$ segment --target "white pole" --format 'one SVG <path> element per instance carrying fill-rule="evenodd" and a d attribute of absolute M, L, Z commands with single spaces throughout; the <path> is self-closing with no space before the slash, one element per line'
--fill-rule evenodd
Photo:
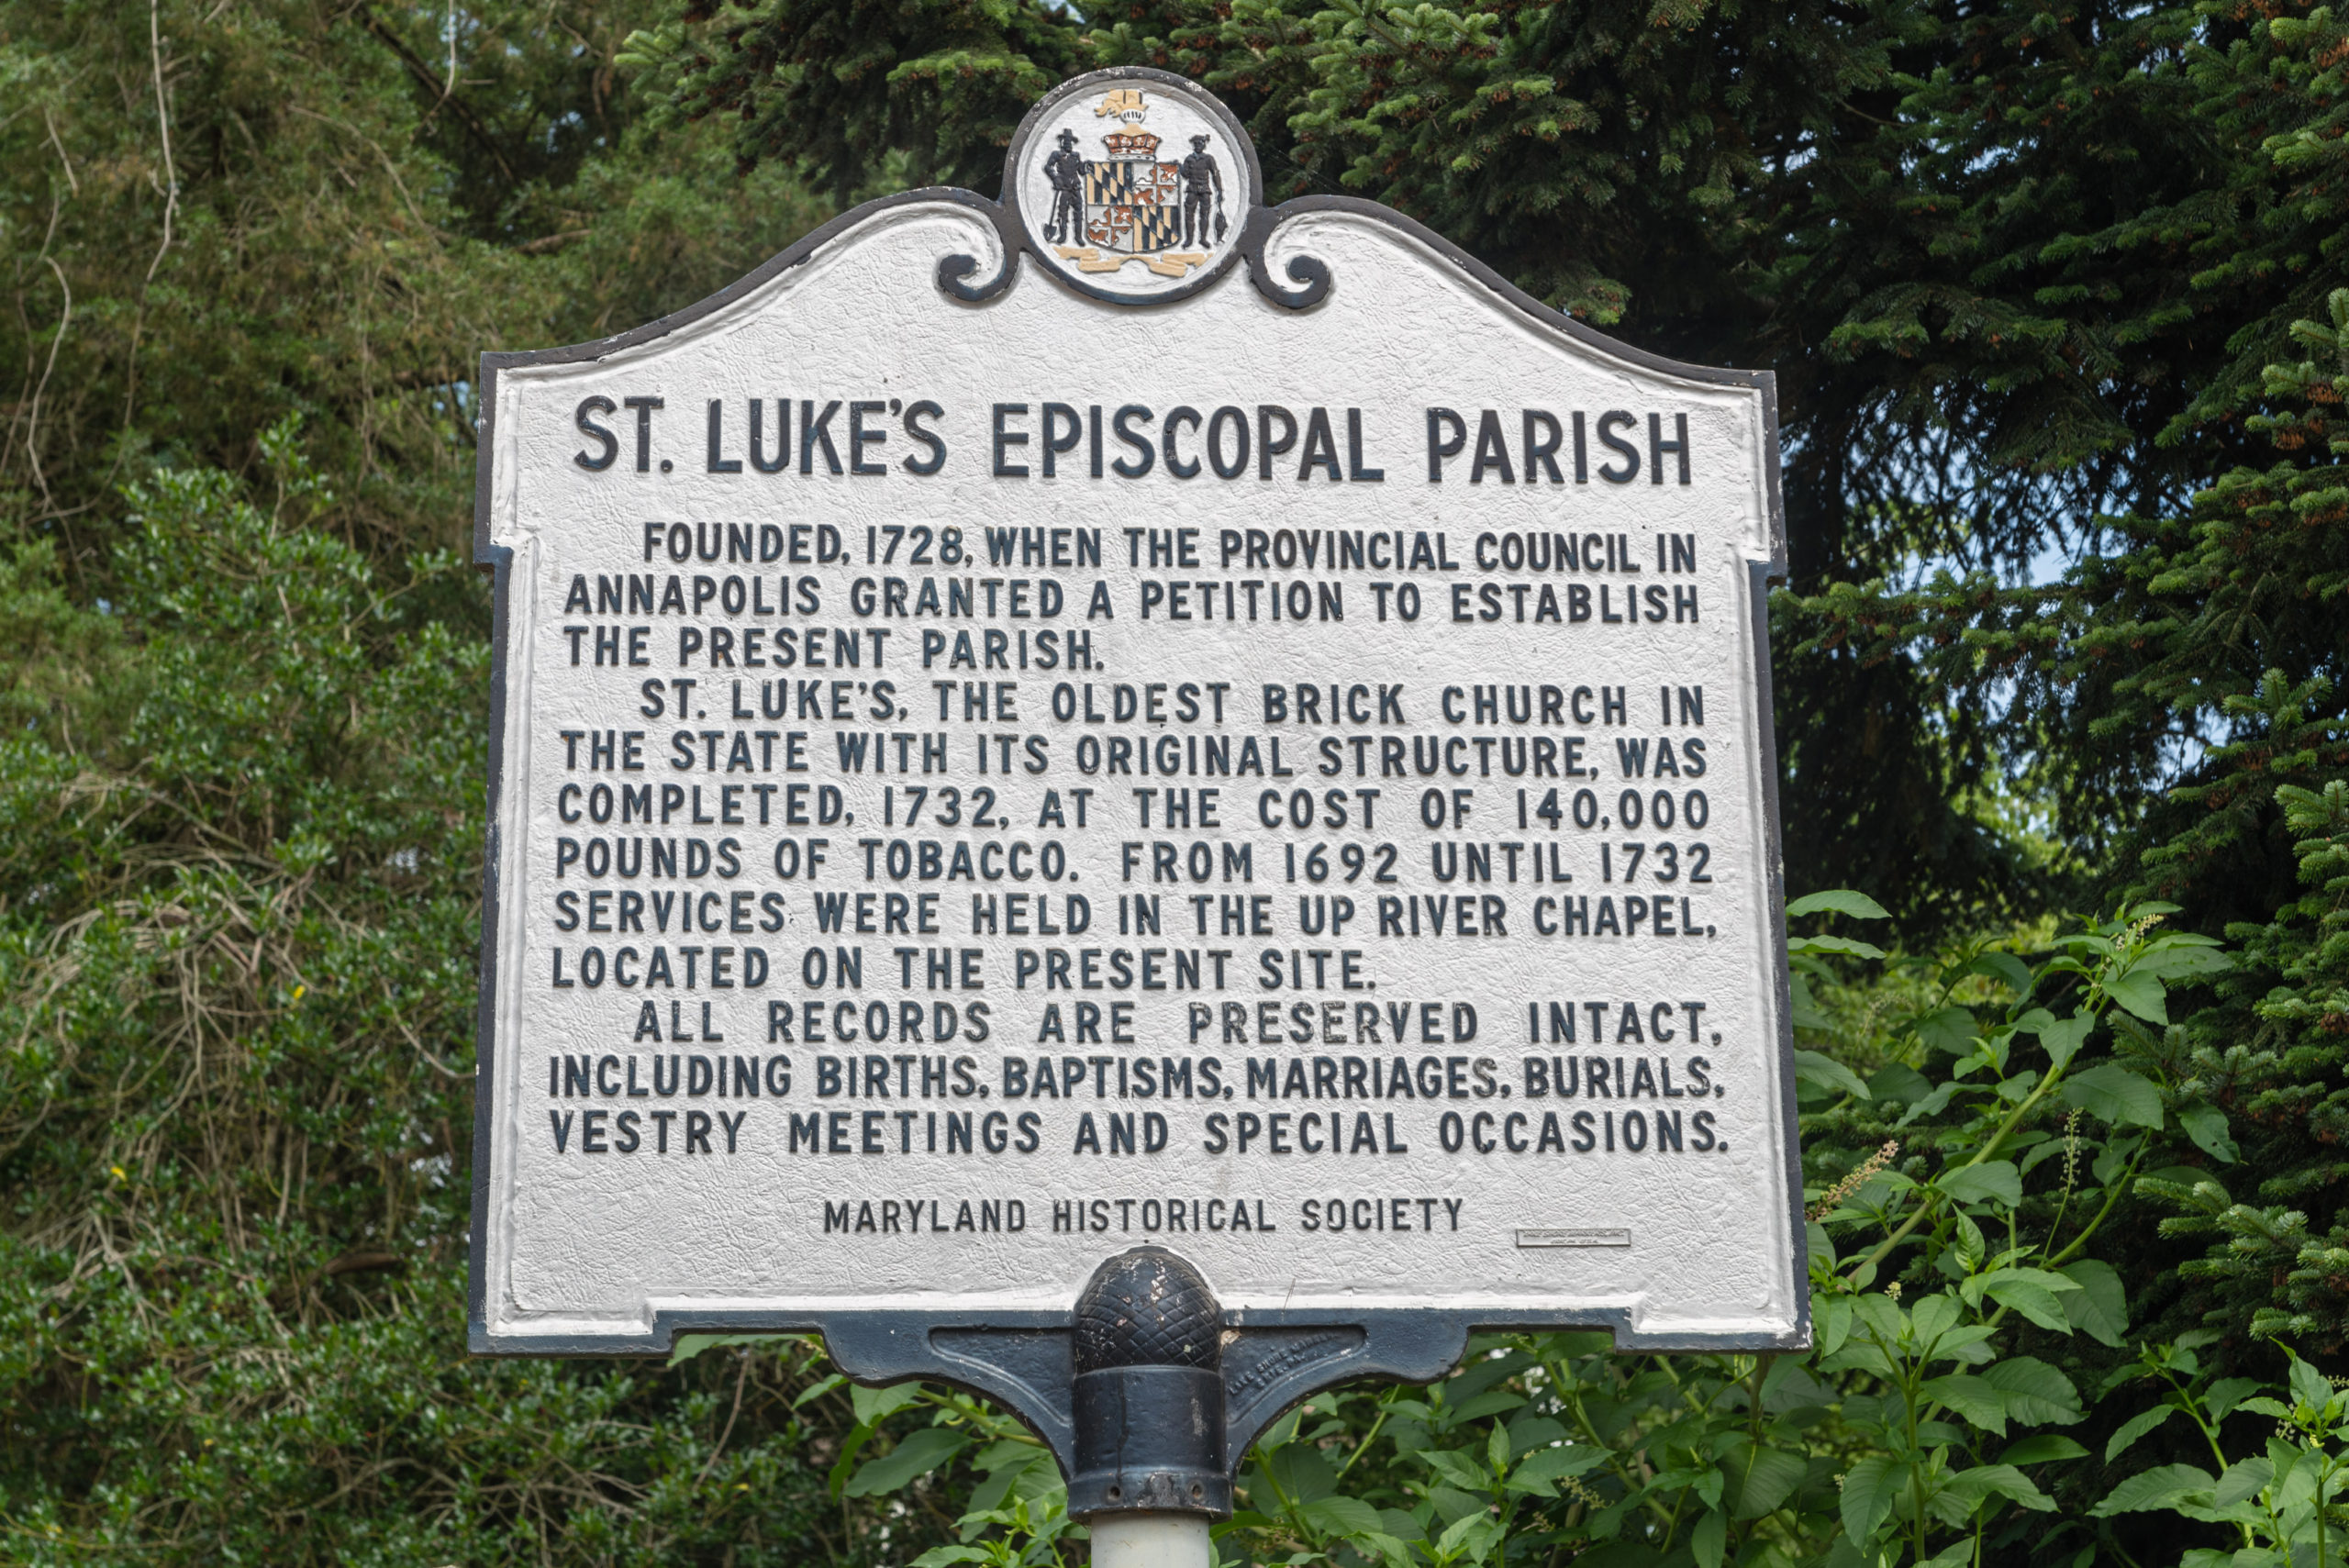
<path fill-rule="evenodd" d="M 1154 1512 L 1133 1512 L 1097 1516 L 1089 1523 L 1092 1568 L 1208 1568 L 1211 1559 L 1208 1519 L 1205 1515 Z"/>

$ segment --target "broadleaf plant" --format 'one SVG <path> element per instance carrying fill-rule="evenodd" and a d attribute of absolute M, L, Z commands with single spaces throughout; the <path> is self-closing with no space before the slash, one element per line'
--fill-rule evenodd
<path fill-rule="evenodd" d="M 1329 1390 L 1290 1410 L 1263 1434 L 1241 1471 L 1239 1511 L 1215 1533 L 1223 1563 L 1441 1568 L 1506 1563 L 1955 1565 L 2018 1552 L 2034 1562 L 2129 1561 L 2114 1531 L 2139 1515 L 2174 1515 L 2173 1538 L 2194 1568 L 2277 1568 L 2340 1561 L 2349 1468 L 2349 1398 L 2286 1349 L 2278 1384 L 2210 1375 L 2197 1353 L 2209 1333 L 2158 1343 L 2134 1340 L 2123 1276 L 2090 1249 L 2150 1160 L 2226 1159 L 2172 1052 L 2143 1024 L 2165 1010 L 2172 986 L 2224 972 L 2229 958 L 2209 939 L 2163 929 L 2166 908 L 2140 905 L 2101 923 L 1910 961 L 1800 936 L 1791 941 L 1811 1018 L 1798 1070 L 1809 1167 L 1822 1179 L 1806 1194 L 1813 1345 L 1806 1353 L 1625 1356 L 1599 1331 L 1478 1335 L 1459 1370 L 1436 1385 Z M 963 1540 L 918 1562 L 1056 1563 L 1074 1530 L 1048 1454 L 999 1416 L 962 1396 L 927 1391 L 859 1399 L 877 1418 L 918 1405 L 933 1422 L 856 1473 L 870 1492 L 985 1440 Z M 1862 895 L 1837 892 L 1798 902 L 1793 917 L 1886 917 Z M 1840 1035 L 1833 1020 L 1865 997 L 1866 1033 Z M 2204 1457 L 2165 1462 L 2172 1439 Z M 1872 979 L 1837 970 L 1885 960 Z"/>

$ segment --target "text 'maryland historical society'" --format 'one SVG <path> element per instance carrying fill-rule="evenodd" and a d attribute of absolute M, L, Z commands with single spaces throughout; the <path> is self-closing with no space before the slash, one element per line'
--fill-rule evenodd
<path fill-rule="evenodd" d="M 1013 144 L 1004 203 L 923 191 L 852 212 L 705 306 L 601 345 L 486 361 L 481 549 L 498 572 L 500 636 L 476 1205 L 474 1336 L 480 1349 L 656 1350 L 681 1327 L 808 1324 L 864 1308 L 1063 1309 L 1105 1255 L 1153 1240 L 1194 1262 L 1234 1312 L 1442 1307 L 1493 1323 L 1604 1323 L 1630 1345 L 1799 1343 L 1803 1316 L 1761 584 L 1779 552 L 1769 380 L 1659 361 L 1568 322 L 1384 208 L 1335 199 L 1264 209 L 1252 150 L 1219 104 L 1170 79 L 1140 73 L 1048 98 Z"/>

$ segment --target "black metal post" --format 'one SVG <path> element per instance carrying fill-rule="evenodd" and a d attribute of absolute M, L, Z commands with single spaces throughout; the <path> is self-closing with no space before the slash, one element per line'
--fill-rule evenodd
<path fill-rule="evenodd" d="M 1195 1267 L 1165 1250 L 1146 1245 L 1110 1258 L 1097 1269 L 1078 1297 L 1074 1332 L 1074 1414 L 1075 1466 L 1069 1484 L 1069 1513 L 1081 1518 L 1122 1512 L 1154 1512 L 1227 1517 L 1231 1513 L 1231 1485 L 1227 1467 L 1221 1311 L 1212 1292 Z"/>

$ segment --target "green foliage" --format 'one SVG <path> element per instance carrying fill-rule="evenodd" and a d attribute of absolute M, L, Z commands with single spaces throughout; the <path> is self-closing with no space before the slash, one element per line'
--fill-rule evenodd
<path fill-rule="evenodd" d="M 2315 1349 L 2335 1354 L 2349 1331 L 2349 1229 L 2330 1195 L 2345 1173 L 2338 1148 L 2349 1103 L 2341 1085 L 2342 1038 L 2349 1006 L 2349 784 L 2336 777 L 2319 791 L 2290 784 L 2278 786 L 2306 891 L 2265 925 L 2240 924 L 2230 932 L 2243 944 L 2239 972 L 2220 985 L 2221 1002 L 2191 1020 L 2192 1070 L 2210 1110 L 2224 1105 L 2249 1171 L 2258 1173 L 2254 1203 L 2237 1202 L 2214 1174 L 2154 1189 L 2182 1212 L 2162 1225 L 2166 1235 L 2208 1240 L 2209 1251 L 2183 1267 L 2210 1323 L 2233 1331 L 2290 1336 Z"/>
<path fill-rule="evenodd" d="M 739 1562 L 799 1563 L 811 1538 L 848 1562 L 923 1532 L 840 1508 L 823 1481 L 850 1420 L 837 1396 L 793 1406 L 806 1359 L 735 1351 L 671 1375 L 554 1363 L 479 1363 L 464 1354 L 462 1286 L 486 649 L 406 607 L 439 586 L 470 594 L 470 572 L 444 556 L 406 562 L 398 586 L 316 521 L 334 501 L 299 455 L 289 421 L 260 442 L 275 475 L 264 501 L 217 472 L 161 473 L 128 494 L 138 534 L 118 550 L 118 594 L 102 612 L 71 605 L 46 544 L 21 548 L 0 578 L 0 645 L 10 649 L 10 726 L 0 738 L 0 1192 L 7 1195 L 0 1242 L 0 1553 L 11 1562 L 366 1562 L 693 1561 L 722 1544 Z"/>
<path fill-rule="evenodd" d="M 908 184 L 955 184 L 993 192 L 1000 183 L 1002 152 L 1029 105 L 1084 66 L 1065 16 L 1015 0 L 953 0 L 922 8 L 855 0 L 844 5 L 810 0 L 769 0 L 752 8 L 694 6 L 687 13 L 708 25 L 691 35 L 678 23 L 636 33 L 628 39 L 627 63 L 681 71 L 685 81 L 671 112 L 688 120 L 720 114 L 734 122 L 733 147 L 744 170 L 770 161 L 803 168 L 843 207 L 880 172 L 888 149 L 904 152 Z M 705 35 L 723 42 L 706 49 Z"/>
<path fill-rule="evenodd" d="M 1804 1082 L 1813 1346 L 1776 1356 L 1622 1357 L 1605 1332 L 1481 1335 L 1460 1370 L 1431 1387 L 1325 1392 L 1273 1424 L 1242 1469 L 1241 1511 L 1216 1533 L 1225 1562 L 1412 1568 L 1547 1561 L 1608 1565 L 2154 1561 L 2243 1568 L 2341 1560 L 2349 1398 L 2291 1352 L 2270 1363 L 2273 1380 L 2219 1376 L 2199 1353 L 2211 1331 L 2158 1342 L 2133 1331 L 2129 1283 L 2098 1251 L 2149 1163 L 2221 1159 L 2176 1131 L 2188 1098 L 2174 1051 L 2144 1027 L 2181 985 L 2226 971 L 2230 961 L 2208 938 L 2165 930 L 2154 907 L 2015 953 L 1972 945 L 1904 967 L 1916 981 L 1898 1012 L 1877 1017 L 1870 1081 Z M 1025 1516 L 999 1508 L 994 1482 L 962 1520 L 965 1543 L 929 1553 L 922 1563 L 1057 1562 L 1058 1479 L 1030 1457 L 1035 1507 Z M 872 1411 L 928 1402 L 940 1437 L 907 1462 L 857 1472 L 875 1491 L 899 1485 L 987 1415 L 966 1400 L 904 1387 L 863 1398 Z M 1809 912 L 1878 913 L 1857 894 L 1815 897 Z M 1851 977 L 1817 960 L 1821 991 L 1854 989 Z"/>
<path fill-rule="evenodd" d="M 495 0 L 464 8 L 317 0 L 161 0 L 153 6 L 0 2 L 0 241 L 10 308 L 0 312 L 0 360 L 11 367 L 0 405 L 0 523 L 11 539 L 50 539 L 79 603 L 106 595 L 122 507 L 117 492 L 155 465 L 217 468 L 250 483 L 267 468 L 255 437 L 290 412 L 305 417 L 306 443 L 340 496 L 329 530 L 379 562 L 419 550 L 468 548 L 473 428 L 468 381 L 481 349 L 574 341 L 638 324 L 715 290 L 827 215 L 781 169 L 737 183 L 714 136 L 650 137 L 613 64 L 631 14 L 596 0 Z"/>

